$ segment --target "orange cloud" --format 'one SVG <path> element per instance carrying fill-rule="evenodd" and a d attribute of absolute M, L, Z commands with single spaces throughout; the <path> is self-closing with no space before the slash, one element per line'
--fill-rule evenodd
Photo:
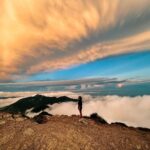
<path fill-rule="evenodd" d="M 29 68 L 30 69 L 26 72 L 29 74 L 36 73 L 40 71 L 44 71 L 46 70 L 51 71 L 50 68 L 54 70 L 59 69 L 65 69 L 73 65 L 78 65 L 82 63 L 86 63 L 90 61 L 93 61 L 99 58 L 103 58 L 112 55 L 117 55 L 119 54 L 132 52 L 144 50 L 150 48 L 150 32 L 145 32 L 143 33 L 129 37 L 118 40 L 119 39 L 107 42 L 104 42 L 99 44 L 95 44 L 95 45 L 87 49 L 82 50 L 77 53 L 70 56 L 65 57 L 60 59 L 55 59 L 55 63 L 53 60 L 44 61 L 44 62 L 37 65 L 35 65 Z"/>
<path fill-rule="evenodd" d="M 120 0 L 94 0 L 96 1 L 72 0 L 54 0 L 31 0 L 21 1 L 15 0 L 11 1 L 7 0 L 0 0 L 0 50 L 1 54 L 0 57 L 0 76 L 1 80 L 13 79 L 20 76 L 28 74 L 36 73 L 40 71 L 53 71 L 53 70 L 66 68 L 78 64 L 83 63 L 111 55 L 150 48 L 148 43 L 150 38 L 149 27 L 150 23 L 147 18 L 150 14 L 149 8 L 150 4 L 150 0 L 145 0 L 141 2 L 135 0 L 123 2 Z M 113 38 L 112 31 L 118 28 L 117 34 L 122 36 L 118 38 L 116 34 Z M 127 36 L 124 31 L 130 32 L 134 28 L 132 35 Z M 130 25 L 136 25 L 139 27 L 132 27 L 130 30 Z M 91 42 L 93 38 L 96 38 L 95 42 Z M 138 20 L 144 21 L 138 24 Z"/>

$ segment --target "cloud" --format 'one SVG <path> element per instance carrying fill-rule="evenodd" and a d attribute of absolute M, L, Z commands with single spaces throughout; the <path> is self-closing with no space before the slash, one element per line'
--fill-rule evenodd
<path fill-rule="evenodd" d="M 19 1 L 15 0 L 11 1 L 3 0 L 0 3 L 0 49 L 1 53 L 0 60 L 0 80 L 3 81 L 15 80 L 42 71 L 54 71 L 54 70 L 67 68 L 76 65 L 112 55 L 116 55 L 135 51 L 148 50 L 150 47 L 150 12 L 149 8 L 150 4 L 149 0 L 138 1 L 134 0 L 132 2 L 128 0 L 123 2 L 120 0 L 99 0 L 91 1 L 77 0 L 61 1 L 45 0 L 47 1 L 39 0 L 35 1 L 33 0 Z"/>
<path fill-rule="evenodd" d="M 104 97 L 97 97 L 93 98 L 93 97 L 88 98 L 88 101 L 86 98 L 82 98 L 86 100 L 85 101 L 83 104 L 83 115 L 87 115 L 88 116 L 93 113 L 96 112 L 101 116 L 106 119 L 109 123 L 114 122 L 121 122 L 125 123 L 130 126 L 134 126 L 136 127 L 140 126 L 142 127 L 146 127 L 150 128 L 150 119 L 149 121 L 150 113 L 150 105 L 149 96 L 145 96 L 141 97 L 139 96 L 132 98 L 134 97 L 130 97 L 110 96 L 106 96 Z M 78 115 L 79 113 L 77 109 L 77 104 L 69 102 L 70 103 L 55 104 L 51 106 L 51 110 L 48 110 L 49 112 L 53 114 L 57 114 L 62 115 L 62 114 L 66 115 L 70 115 L 74 114 Z"/>
<path fill-rule="evenodd" d="M 4 107 L 14 103 L 18 101 L 21 97 L 19 98 L 13 98 L 1 99 L 0 102 L 0 107 Z"/>
<path fill-rule="evenodd" d="M 149 102 L 150 96 L 143 95 L 145 96 L 141 96 L 132 97 L 124 96 L 125 97 L 117 96 L 110 96 L 112 95 L 104 96 L 95 96 L 93 97 L 89 95 L 73 93 L 74 92 L 51 92 L 47 93 L 43 93 L 44 95 L 49 96 L 61 96 L 65 95 L 73 98 L 77 98 L 80 94 L 83 98 L 83 115 L 87 115 L 88 116 L 93 113 L 96 112 L 101 116 L 106 119 L 109 123 L 114 122 L 121 122 L 125 123 L 130 126 L 134 126 L 137 127 L 137 126 L 150 128 L 150 119 L 149 121 L 150 115 L 150 100 Z M 68 103 L 64 103 L 51 105 L 50 108 L 45 110 L 55 115 L 57 114 L 60 115 L 70 115 L 74 114 L 78 115 L 79 113 L 77 107 L 77 103 L 70 102 Z M 16 101 L 21 98 L 10 98 L 8 99 L 1 99 L 0 102 L 0 107 L 8 105 Z M 26 93 L 21 92 L 23 93 L 16 92 L 18 93 L 7 93 L 7 96 L 12 96 L 16 95 L 19 96 L 26 95 L 30 96 L 35 94 L 34 92 Z M 32 116 L 32 117 L 37 114 L 31 114 L 29 109 L 28 111 L 28 115 Z"/>
<path fill-rule="evenodd" d="M 120 84 L 124 83 L 125 84 L 129 82 L 126 80 L 120 80 L 116 78 L 90 78 L 88 79 L 73 80 L 55 81 L 43 81 L 33 82 L 19 83 L 5 83 L 1 84 L 0 91 L 4 91 L 1 93 L 0 92 L 0 96 L 5 96 L 5 97 L 10 94 L 9 93 L 8 91 L 14 91 L 16 94 L 16 90 L 19 93 L 23 91 L 25 91 L 28 93 L 25 94 L 29 94 L 33 92 L 30 91 L 65 91 L 80 92 L 93 92 L 97 90 L 98 91 L 108 86 L 109 86 L 113 85 L 114 87 L 118 84 Z"/>
<path fill-rule="evenodd" d="M 118 89 L 119 88 L 121 88 L 125 85 L 122 83 L 121 83 L 117 84 Z"/>
<path fill-rule="evenodd" d="M 150 81 L 148 80 L 137 80 L 136 78 L 123 80 L 116 78 L 89 78 L 85 79 L 75 80 L 53 81 L 46 81 L 30 82 L 20 83 L 22 82 L 14 83 L 5 83 L 1 84 L 0 89 L 0 97 L 10 97 L 8 96 L 12 94 L 11 92 L 15 92 L 14 93 L 13 97 L 18 97 L 19 93 L 20 95 L 22 92 L 22 96 L 26 95 L 26 96 L 30 95 L 34 93 L 38 93 L 40 94 L 44 92 L 44 93 L 53 92 L 66 92 L 71 91 L 69 92 L 88 94 L 95 96 L 100 95 L 104 96 L 105 95 L 111 95 L 130 96 L 145 95 L 149 95 L 150 93 L 149 89 Z"/>
<path fill-rule="evenodd" d="M 0 92 L 0 107 L 3 107 L 11 104 L 17 101 L 22 98 L 26 97 L 35 96 L 37 94 L 41 94 L 46 96 L 50 96 L 50 97 L 54 96 L 58 97 L 66 95 L 70 97 L 75 99 L 76 97 L 77 99 L 77 94 L 73 93 L 74 92 L 64 91 L 61 91 L 57 92 L 43 92 L 45 93 L 41 92 Z"/>

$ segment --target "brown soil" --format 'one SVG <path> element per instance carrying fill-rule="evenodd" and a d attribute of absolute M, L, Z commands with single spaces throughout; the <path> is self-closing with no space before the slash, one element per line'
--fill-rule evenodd
<path fill-rule="evenodd" d="M 131 128 L 115 124 L 111 125 L 105 124 L 98 124 L 90 119 L 83 118 L 81 119 L 77 116 L 70 116 L 72 117 L 64 116 L 48 116 L 48 122 L 43 124 L 39 124 L 30 119 L 25 119 L 21 117 L 12 118 L 11 115 L 5 114 L 0 114 L 0 150 L 150 150 L 150 131 L 143 131 L 135 128 Z"/>

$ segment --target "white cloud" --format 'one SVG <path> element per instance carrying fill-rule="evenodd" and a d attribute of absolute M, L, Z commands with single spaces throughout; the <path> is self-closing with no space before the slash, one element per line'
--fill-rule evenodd
<path fill-rule="evenodd" d="M 88 100 L 83 103 L 83 115 L 87 115 L 88 116 L 93 113 L 96 112 L 110 123 L 113 122 L 121 122 L 125 123 L 130 126 L 141 127 L 146 127 L 150 128 L 150 119 L 149 121 L 150 115 L 150 100 L 149 102 L 150 96 L 145 96 L 141 97 L 141 96 L 134 97 L 130 97 L 110 96 L 105 96 L 103 97 L 97 97 L 95 98 L 91 97 L 87 99 L 88 98 L 82 98 Z M 77 104 L 69 102 L 69 103 L 56 104 L 52 105 L 50 113 L 55 114 L 57 114 L 62 115 L 60 114 L 70 115 L 74 114 L 78 115 L 79 113 L 77 109 Z"/>
<path fill-rule="evenodd" d="M 130 97 L 124 96 L 126 97 L 116 96 L 101 96 L 93 97 L 89 95 L 86 95 L 69 92 L 50 92 L 52 93 L 48 93 L 42 94 L 49 96 L 61 96 L 65 95 L 73 98 L 77 98 L 80 94 L 83 98 L 83 115 L 87 115 L 88 116 L 93 113 L 96 112 L 110 123 L 113 122 L 121 122 L 125 123 L 130 126 L 135 126 L 146 127 L 150 128 L 150 100 L 149 102 L 150 96 L 148 95 L 142 96 Z M 71 102 L 67 103 L 56 104 L 52 105 L 50 110 L 46 109 L 49 113 L 62 115 L 62 114 L 66 115 L 70 115 L 74 114 L 78 115 L 77 103 Z M 7 104 L 12 103 L 17 100 L 15 99 L 17 98 L 11 98 L 13 99 L 8 99 L 0 100 L 0 106 L 9 105 Z M 35 94 L 34 92 L 30 95 Z M 30 114 L 31 116 L 34 114 Z M 19 94 L 20 93 L 16 94 L 19 95 Z M 26 95 L 25 92 L 24 95 Z"/>

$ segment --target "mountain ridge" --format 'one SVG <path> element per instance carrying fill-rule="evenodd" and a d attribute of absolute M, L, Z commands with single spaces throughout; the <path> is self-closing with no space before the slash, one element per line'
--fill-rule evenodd
<path fill-rule="evenodd" d="M 79 100 L 71 98 L 70 98 L 66 96 L 56 97 L 50 97 L 42 95 L 36 94 L 38 95 L 23 98 L 14 103 L 4 107 L 0 109 L 0 111 L 4 112 L 8 112 L 13 114 L 17 114 L 19 113 L 23 115 L 24 116 L 27 110 L 32 108 L 32 112 L 36 112 L 36 113 L 41 111 L 47 108 L 49 108 L 48 104 L 49 105 L 51 105 L 56 103 L 71 102 L 76 102 Z"/>

